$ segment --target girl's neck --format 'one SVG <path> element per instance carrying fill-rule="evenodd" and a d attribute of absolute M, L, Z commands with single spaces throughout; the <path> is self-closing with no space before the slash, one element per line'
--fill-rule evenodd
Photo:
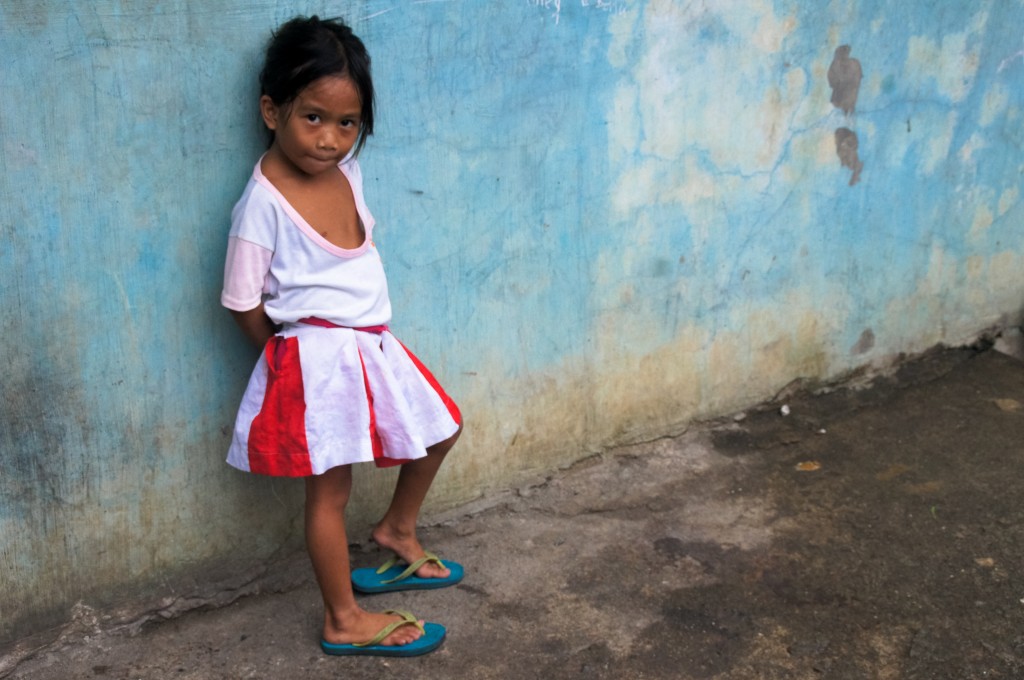
<path fill-rule="evenodd" d="M 272 183 L 276 186 L 288 185 L 295 186 L 315 186 L 325 181 L 333 181 L 339 171 L 335 168 L 315 175 L 311 175 L 304 172 L 293 164 L 280 150 L 275 143 L 266 153 L 261 160 L 260 167 L 262 174 Z"/>
<path fill-rule="evenodd" d="M 273 146 L 264 156 L 260 164 L 260 171 L 312 230 L 334 246 L 345 249 L 359 248 L 366 240 L 366 233 L 358 213 L 352 187 L 338 167 L 312 175 L 303 172 L 287 161 L 281 153 L 275 154 Z"/>

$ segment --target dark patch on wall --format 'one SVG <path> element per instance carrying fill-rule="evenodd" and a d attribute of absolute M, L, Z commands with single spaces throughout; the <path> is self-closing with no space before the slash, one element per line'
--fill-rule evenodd
<path fill-rule="evenodd" d="M 657 277 L 663 277 L 670 276 L 675 270 L 671 261 L 666 258 L 656 258 L 653 263 L 653 275 Z"/>
<path fill-rule="evenodd" d="M 846 127 L 836 129 L 835 134 L 836 151 L 842 166 L 852 170 L 852 174 L 848 184 L 851 186 L 855 185 L 859 180 L 860 174 L 863 168 L 863 163 L 858 156 L 858 150 L 859 142 L 856 133 Z"/>
<path fill-rule="evenodd" d="M 858 355 L 866 353 L 874 347 L 876 339 L 873 330 L 867 327 L 861 334 L 857 342 L 852 346 L 850 351 L 851 355 Z"/>
<path fill-rule="evenodd" d="M 828 83 L 832 90 L 831 103 L 849 117 L 855 109 L 862 77 L 862 70 L 859 60 L 850 57 L 851 45 L 842 45 L 835 49 L 833 60 L 827 72 Z M 849 128 L 841 127 L 835 131 L 836 150 L 842 165 L 853 172 L 848 184 L 853 187 L 859 180 L 863 165 L 858 155 L 859 140 L 857 134 Z"/>
<path fill-rule="evenodd" d="M 61 583 L 60 574 L 66 573 L 66 566 L 54 555 L 65 542 L 65 523 L 73 488 L 82 478 L 73 471 L 76 465 L 85 466 L 86 462 L 73 456 L 71 451 L 83 449 L 78 434 L 86 412 L 78 391 L 67 374 L 61 375 L 59 359 L 31 366 L 24 350 L 16 347 L 6 358 L 8 371 L 3 380 L 4 399 L 0 406 L 0 448 L 3 452 L 3 471 L 0 475 L 0 516 L 20 523 L 26 534 L 5 537 L 16 552 L 1 555 L 0 565 L 6 570 L 0 583 L 6 590 L 5 601 L 13 613 L 0 621 L 0 647 L 29 632 L 63 623 L 70 605 L 82 594 L 74 585 L 43 598 L 30 590 L 28 572 L 16 562 L 30 563 L 36 571 L 34 585 Z"/>
<path fill-rule="evenodd" d="M 33 357 L 11 356 L 4 382 L 5 393 L 18 396 L 0 403 L 0 444 L 5 456 L 5 470 L 0 488 L 3 492 L 4 501 L 0 506 L 6 513 L 21 517 L 27 515 L 32 507 L 59 508 L 66 502 L 75 479 L 87 468 L 88 460 L 76 457 L 73 453 L 85 449 L 82 439 L 82 430 L 88 426 L 90 409 L 82 396 L 70 363 L 61 361 L 62 354 L 56 353 L 57 359 L 32 365 Z"/>
<path fill-rule="evenodd" d="M 856 59 L 850 57 L 851 47 L 847 45 L 841 45 L 835 51 L 833 60 L 828 70 L 827 75 L 829 84 L 832 89 L 831 103 L 849 116 L 854 111 L 858 95 L 862 74 L 860 62 Z"/>

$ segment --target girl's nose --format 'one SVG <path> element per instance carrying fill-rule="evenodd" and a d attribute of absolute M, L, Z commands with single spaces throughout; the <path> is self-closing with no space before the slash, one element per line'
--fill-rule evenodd
<path fill-rule="evenodd" d="M 332 151 L 337 149 L 337 143 L 333 136 L 329 135 L 324 135 L 318 140 L 317 147 L 322 150 Z"/>

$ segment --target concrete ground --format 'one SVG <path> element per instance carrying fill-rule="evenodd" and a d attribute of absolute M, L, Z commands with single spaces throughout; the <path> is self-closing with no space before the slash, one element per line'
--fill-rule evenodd
<path fill-rule="evenodd" d="M 561 678 L 868 679 L 1024 678 L 1024 363 L 994 351 L 945 350 L 908 362 L 891 376 L 825 390 L 796 392 L 744 414 L 694 426 L 684 435 L 605 454 L 496 498 L 491 508 L 466 508 L 442 518 L 424 531 L 425 544 L 467 567 L 465 583 L 445 590 L 366 597 L 367 608 L 405 608 L 448 626 L 450 635 L 442 650 L 418 659 L 331 658 L 318 651 L 319 595 L 310 578 L 291 591 L 244 598 L 225 608 L 190 613 L 130 636 L 94 629 L 22 661 L 9 676 L 26 680 L 79 679 L 381 678 L 391 676 L 490 679 Z M 355 566 L 375 565 L 380 555 L 357 547 Z"/>

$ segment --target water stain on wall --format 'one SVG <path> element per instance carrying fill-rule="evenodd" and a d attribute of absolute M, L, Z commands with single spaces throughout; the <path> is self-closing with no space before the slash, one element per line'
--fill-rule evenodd
<path fill-rule="evenodd" d="M 860 63 L 857 59 L 850 57 L 851 45 L 842 45 L 835 49 L 833 60 L 827 72 L 828 83 L 832 90 L 830 102 L 848 117 L 854 113 L 863 73 Z M 842 166 L 852 170 L 852 175 L 849 181 L 850 186 L 855 185 L 859 180 L 863 165 L 858 155 L 859 140 L 855 131 L 845 127 L 840 127 L 835 132 L 836 151 Z"/>
<path fill-rule="evenodd" d="M 851 186 L 855 185 L 859 180 L 861 172 L 863 168 L 863 162 L 859 159 L 858 152 L 859 141 L 856 133 L 846 127 L 840 127 L 835 132 L 836 151 L 842 166 L 852 170 L 852 174 L 848 184 Z"/>
<path fill-rule="evenodd" d="M 827 72 L 828 83 L 832 89 L 831 103 L 848 115 L 852 114 L 855 108 L 862 76 L 862 71 L 860 63 L 857 59 L 850 57 L 851 45 L 841 45 L 835 51 L 833 60 Z"/>
<path fill-rule="evenodd" d="M 861 334 L 858 340 L 851 348 L 850 353 L 853 355 L 858 355 L 863 354 L 871 350 L 875 345 L 876 340 L 874 332 L 871 328 L 866 328 Z"/>
<path fill-rule="evenodd" d="M 892 9 L 859 0 L 775 16 L 784 3 L 699 3 L 635 0 L 621 16 L 566 8 L 559 25 L 524 3 L 409 3 L 408 12 L 365 14 L 359 23 L 385 62 L 380 90 L 395 93 L 388 133 L 374 145 L 367 193 L 402 193 L 407 201 L 370 200 L 390 235 L 391 276 L 410 285 L 400 322 L 424 353 L 443 357 L 467 413 L 467 432 L 428 501 L 453 506 L 610 446 L 680 432 L 695 418 L 714 417 L 761 402 L 797 377 L 820 379 L 942 341 L 956 343 L 1022 305 L 1019 141 L 1018 59 L 997 75 L 993 58 L 1018 49 L 1024 8 L 996 0 L 974 6 L 913 0 L 899 6 L 904 25 L 893 25 Z M 225 570 L 236 557 L 257 564 L 301 545 L 301 484 L 239 477 L 222 464 L 226 432 L 251 365 L 216 299 L 227 216 L 250 169 L 240 159 L 262 151 L 255 124 L 194 125 L 229 100 L 251 98 L 254 60 L 283 3 L 222 2 L 214 13 L 180 2 L 181 11 L 153 15 L 119 2 L 41 2 L 0 2 L 0 39 L 16 61 L 4 72 L 3 157 L 18 166 L 0 180 L 0 239 L 24 248 L 0 248 L 0 287 L 8 298 L 4 386 L 11 402 L 0 406 L 0 637 L 59 624 L 78 600 L 98 609 L 148 593 L 191 595 L 193 582 L 214 580 L 205 559 Z M 354 528 L 377 519 L 396 475 L 366 469 L 349 516 Z M 834 201 L 840 178 L 856 183 L 866 163 L 880 177 L 871 200 Z M 97 137 L 152 152 L 145 157 L 90 160 Z M 429 74 L 401 65 L 402 48 L 430 56 Z M 871 46 L 862 74 L 845 41 Z M 74 118 L 73 135 L 56 143 L 45 132 Z M 948 249 L 924 261 L 918 234 Z M 893 136 L 912 114 L 919 139 Z M 102 319 L 72 333 L 54 332 L 79 318 Z M 985 164 L 950 151 L 966 139 Z M 971 191 L 945 191 L 956 177 L 970 177 Z M 981 215 L 980 232 L 967 244 L 963 230 Z M 422 110 L 445 113 L 423 131 Z M 883 259 L 862 226 L 889 246 Z M 908 40 L 907 26 L 924 36 L 962 37 Z M 189 201 L 175 200 L 178 186 L 194 192 Z M 823 160 L 837 175 L 814 172 Z M 871 128 L 856 121 L 869 108 Z"/>

